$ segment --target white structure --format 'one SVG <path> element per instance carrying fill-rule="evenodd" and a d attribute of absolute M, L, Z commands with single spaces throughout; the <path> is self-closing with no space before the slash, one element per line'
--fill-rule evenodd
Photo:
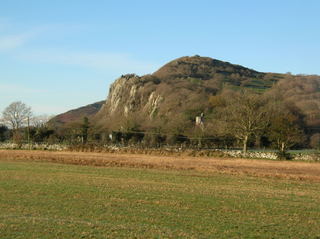
<path fill-rule="evenodd" d="M 201 115 L 196 117 L 195 121 L 196 125 L 197 126 L 201 128 L 203 131 L 204 129 L 204 113 L 201 113 Z"/>

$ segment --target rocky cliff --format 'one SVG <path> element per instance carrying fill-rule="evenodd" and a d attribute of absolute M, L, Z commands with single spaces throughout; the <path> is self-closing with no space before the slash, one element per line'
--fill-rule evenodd
<path fill-rule="evenodd" d="M 247 87 L 258 91 L 262 91 L 271 87 L 273 83 L 278 80 L 279 74 L 272 75 L 259 72 L 240 66 L 206 57 L 195 56 L 193 57 L 183 57 L 172 61 L 165 65 L 153 74 L 142 76 L 138 76 L 134 74 L 123 75 L 119 78 L 111 85 L 107 99 L 96 117 L 100 124 L 113 129 L 121 127 L 126 119 L 134 119 L 142 126 L 154 125 L 160 120 L 164 125 L 170 124 L 172 120 L 181 121 L 189 117 L 194 117 L 198 114 L 207 110 L 209 97 L 215 94 L 225 88 L 235 89 L 241 87 Z"/>

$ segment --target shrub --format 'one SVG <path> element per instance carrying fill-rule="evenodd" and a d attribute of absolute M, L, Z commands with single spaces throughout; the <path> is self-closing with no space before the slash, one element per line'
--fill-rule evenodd
<path fill-rule="evenodd" d="M 288 152 L 284 151 L 280 151 L 276 153 L 277 157 L 277 159 L 282 160 L 291 160 L 293 159 L 292 155 Z"/>

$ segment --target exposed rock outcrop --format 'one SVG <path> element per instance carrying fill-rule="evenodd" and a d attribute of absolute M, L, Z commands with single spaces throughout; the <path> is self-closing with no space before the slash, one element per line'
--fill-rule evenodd
<path fill-rule="evenodd" d="M 139 124 L 148 126 L 148 122 L 156 122 L 159 118 L 163 122 L 169 123 L 173 120 L 186 118 L 186 115 L 199 110 L 204 111 L 208 105 L 208 98 L 226 87 L 239 87 L 245 84 L 249 85 L 251 81 L 259 79 L 263 82 L 262 87 L 269 88 L 272 84 L 272 79 L 264 79 L 266 74 L 262 73 L 243 67 L 205 57 L 193 56 L 195 57 L 183 57 L 170 62 L 162 67 L 153 74 L 142 76 L 138 76 L 134 74 L 123 75 L 119 78 L 111 85 L 106 102 L 97 115 L 96 118 L 99 123 L 113 129 L 119 128 L 119 122 L 127 118 L 139 118 Z"/>

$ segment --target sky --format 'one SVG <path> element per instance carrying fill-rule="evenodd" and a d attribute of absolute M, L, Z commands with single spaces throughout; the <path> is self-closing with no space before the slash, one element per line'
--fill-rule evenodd
<path fill-rule="evenodd" d="M 123 74 L 134 73 L 141 75 L 152 73 L 166 63 L 178 57 L 195 55 L 206 56 L 240 65 L 264 72 L 272 72 L 300 74 L 320 74 L 319 58 L 320 54 L 320 1 L 316 0 L 191 0 L 119 0 L 115 1 L 111 0 L 0 0 L 0 113 L 12 102 L 21 101 L 32 107 L 34 114 L 57 114 L 105 99 L 111 83 Z"/>

